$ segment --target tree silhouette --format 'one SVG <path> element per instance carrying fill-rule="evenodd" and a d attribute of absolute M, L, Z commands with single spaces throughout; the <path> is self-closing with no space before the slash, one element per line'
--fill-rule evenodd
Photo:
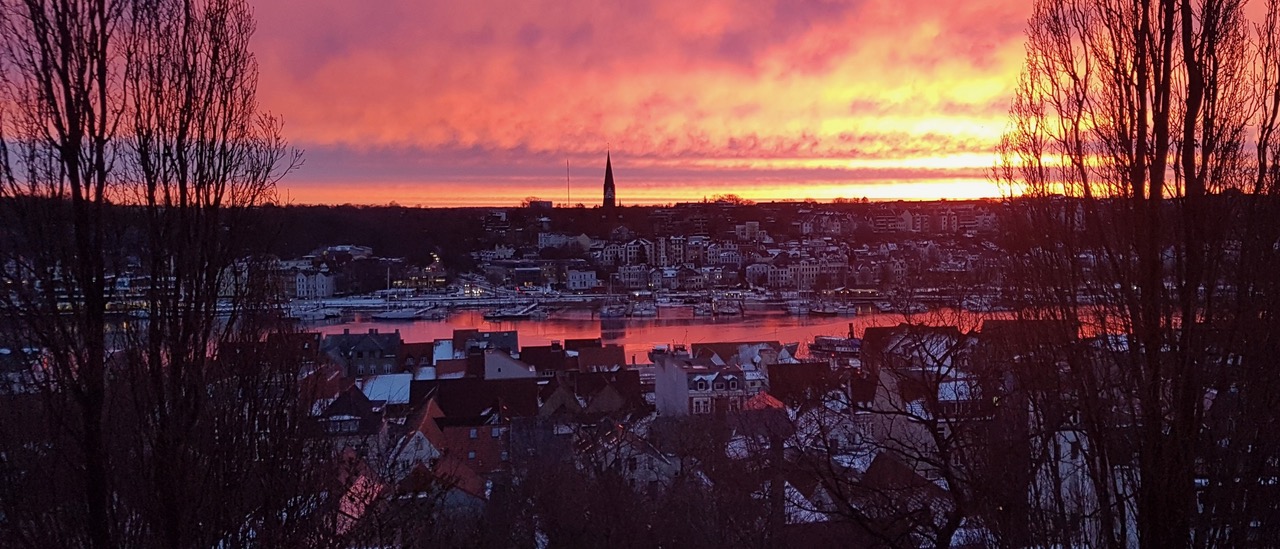
<path fill-rule="evenodd" d="M 1268 358 L 1276 355 L 1276 281 L 1259 274 L 1277 266 L 1277 143 L 1274 136 L 1280 103 L 1278 3 L 1264 1 L 1261 20 L 1250 20 L 1245 2 L 1195 2 L 1175 0 L 1117 1 L 1037 1 L 1028 29 L 1027 57 L 995 175 L 1015 197 L 1007 228 L 1013 294 L 1024 298 L 1021 318 L 1065 322 L 1090 339 L 1060 344 L 1051 352 L 1025 353 L 1024 362 L 1036 362 L 1037 386 L 1053 388 L 1030 396 L 1047 440 L 1070 440 L 1087 480 L 1068 503 L 1065 494 L 1054 494 L 1032 520 L 1058 525 L 1088 517 L 1045 543 L 1151 547 L 1249 545 L 1277 536 L 1276 493 L 1266 484 L 1278 455 L 1274 437 L 1262 435 L 1254 426 L 1274 424 L 1277 383 Z"/>

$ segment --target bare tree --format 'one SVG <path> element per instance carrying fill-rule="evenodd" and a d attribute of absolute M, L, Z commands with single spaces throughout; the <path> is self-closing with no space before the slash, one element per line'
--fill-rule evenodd
<path fill-rule="evenodd" d="M 1031 406 L 1053 417 L 1078 417 L 1068 430 L 1085 455 L 1089 480 L 1083 509 L 1097 527 L 1076 542 L 1105 546 L 1245 546 L 1276 534 L 1275 495 L 1264 480 L 1277 455 L 1275 445 L 1251 425 L 1273 423 L 1276 385 L 1268 360 L 1276 354 L 1276 282 L 1257 274 L 1277 264 L 1275 129 L 1279 104 L 1277 1 L 1263 1 L 1261 20 L 1251 22 L 1245 1 L 1139 0 L 1062 0 L 1037 2 L 1028 28 L 1027 57 L 995 175 L 1017 197 L 1008 228 L 1012 265 L 1010 283 L 1025 300 L 1021 317 L 1068 322 L 1093 341 L 1064 344 L 1041 364 L 1041 386 L 1055 389 L 1034 394 Z"/>
<path fill-rule="evenodd" d="M 274 295 L 268 266 L 260 261 L 262 226 L 254 209 L 272 199 L 276 180 L 299 163 L 280 136 L 280 120 L 260 114 L 255 100 L 256 66 L 247 44 L 254 28 L 249 4 L 240 0 L 6 0 L 0 4 L 0 181 L 0 203 L 8 244 L 1 251 L 6 290 L 0 296 L 8 345 L 35 350 L 14 394 L 40 397 L 26 405 L 37 423 L 21 435 L 7 429 L 2 439 L 3 498 L 0 540 L 18 544 L 111 547 L 322 543 L 325 533 L 312 518 L 324 491 L 322 474 L 311 468 L 317 447 L 306 443 L 307 416 L 298 382 L 304 363 L 272 308 Z"/>

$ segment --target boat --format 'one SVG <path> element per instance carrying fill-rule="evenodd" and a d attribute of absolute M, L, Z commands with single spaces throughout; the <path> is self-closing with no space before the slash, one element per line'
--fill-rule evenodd
<path fill-rule="evenodd" d="M 733 316 L 742 314 L 742 309 L 736 304 L 729 302 L 718 302 L 713 304 L 712 309 L 714 315 L 723 316 Z"/>
<path fill-rule="evenodd" d="M 833 336 L 816 336 L 809 346 L 810 355 L 819 358 L 858 358 L 860 354 L 862 341 L 856 338 Z"/>
<path fill-rule="evenodd" d="M 658 309 L 656 304 L 652 302 L 645 301 L 633 303 L 629 315 L 635 317 L 654 317 L 658 316 Z"/>
<path fill-rule="evenodd" d="M 796 315 L 805 315 L 809 313 L 810 309 L 809 303 L 804 300 L 791 300 L 786 303 L 786 309 L 789 314 Z"/>
<path fill-rule="evenodd" d="M 895 306 L 891 303 L 887 301 L 876 301 L 871 304 L 880 312 L 883 313 L 891 313 L 897 310 Z"/>
<path fill-rule="evenodd" d="M 675 300 L 668 296 L 660 296 L 655 299 L 656 307 L 663 308 L 683 307 L 686 304 Z"/>
<path fill-rule="evenodd" d="M 822 302 L 809 307 L 809 314 L 812 316 L 818 316 L 831 317 L 836 316 L 840 313 L 835 304 Z"/>
<path fill-rule="evenodd" d="M 600 317 L 605 318 L 617 318 L 624 317 L 627 312 L 627 307 L 623 304 L 608 304 L 601 307 L 599 313 Z"/>
<path fill-rule="evenodd" d="M 715 310 L 711 303 L 699 303 L 694 306 L 693 311 L 695 316 L 711 316 L 715 314 Z"/>
<path fill-rule="evenodd" d="M 331 318 L 336 318 L 341 316 L 341 310 L 334 308 L 317 307 L 308 309 L 304 309 L 295 307 L 290 309 L 287 317 L 305 322 L 313 322 L 325 320 Z"/>

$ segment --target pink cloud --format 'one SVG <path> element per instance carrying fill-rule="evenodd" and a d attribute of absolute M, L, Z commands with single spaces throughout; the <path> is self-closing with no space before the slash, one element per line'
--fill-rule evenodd
<path fill-rule="evenodd" d="M 788 159 L 910 158 L 987 151 L 1004 127 L 1005 111 L 1022 58 L 1022 29 L 1030 9 L 1025 1 L 934 2 L 930 0 L 790 1 L 683 0 L 471 2 L 275 0 L 257 6 L 259 28 L 255 44 L 261 66 L 260 100 L 264 107 L 285 116 L 289 136 L 300 145 L 326 151 L 289 181 L 299 195 L 325 177 L 315 171 L 347 171 L 330 160 L 337 149 L 368 160 L 366 176 L 351 174 L 351 184 L 371 186 L 391 178 L 406 186 L 451 180 L 468 166 L 501 163 L 517 173 L 522 166 L 597 158 L 607 145 L 620 157 L 647 166 L 649 178 L 692 165 L 708 185 L 741 177 L 715 168 L 749 157 L 767 179 L 771 170 L 784 175 Z M 434 160 L 415 169 L 410 158 L 386 151 L 418 151 Z M 852 172 L 849 181 L 866 181 Z"/>

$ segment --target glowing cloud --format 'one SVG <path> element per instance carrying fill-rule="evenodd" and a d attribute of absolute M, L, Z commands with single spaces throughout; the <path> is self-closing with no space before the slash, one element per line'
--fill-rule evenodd
<path fill-rule="evenodd" d="M 623 203 L 667 202 L 726 192 L 762 199 L 777 197 L 954 197 L 998 194 L 984 179 L 1022 57 L 1022 30 L 1030 6 L 1021 1 L 936 2 L 929 0 L 796 1 L 682 0 L 470 2 L 275 0 L 258 5 L 259 31 L 254 43 L 261 64 L 260 99 L 265 107 L 286 116 L 290 136 L 309 152 L 306 167 L 287 182 L 292 201 L 511 204 L 530 194 L 560 201 L 565 195 L 565 160 L 570 161 L 575 201 L 597 204 L 604 148 L 612 149 Z"/>

